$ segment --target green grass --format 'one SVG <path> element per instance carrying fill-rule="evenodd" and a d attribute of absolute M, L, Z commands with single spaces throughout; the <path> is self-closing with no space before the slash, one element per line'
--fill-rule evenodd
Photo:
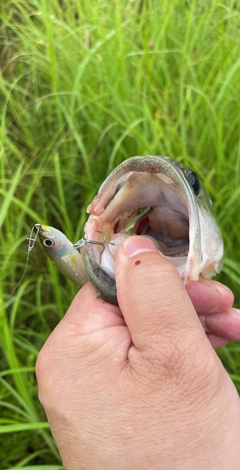
<path fill-rule="evenodd" d="M 150 154 L 178 157 L 200 174 L 213 201 L 217 220 L 223 233 L 225 244 L 225 264 L 219 279 L 235 292 L 236 305 L 240 306 L 240 222 L 239 211 L 240 189 L 240 73 L 239 37 L 240 5 L 238 1 L 217 1 L 148 0 L 142 1 L 116 0 L 111 2 L 80 0 L 5 0 L 1 6 L 1 47 L 0 56 L 2 73 L 0 79 L 1 120 L 0 129 L 0 236 L 1 276 L 0 297 L 3 302 L 22 276 L 27 255 L 27 238 L 34 223 L 44 223 L 59 228 L 74 242 L 83 235 L 86 207 L 109 172 L 119 163 L 130 156 Z M 38 401 L 34 367 L 39 348 L 69 306 L 77 288 L 62 277 L 48 261 L 38 243 L 31 252 L 27 272 L 22 283 L 1 308 L 0 319 L 1 368 L 0 379 L 0 467 L 6 469 L 15 468 L 55 470 L 60 468 L 60 460 L 49 431 L 43 411 Z M 240 365 L 239 346 L 232 343 L 220 352 L 220 357 L 240 391 Z"/>

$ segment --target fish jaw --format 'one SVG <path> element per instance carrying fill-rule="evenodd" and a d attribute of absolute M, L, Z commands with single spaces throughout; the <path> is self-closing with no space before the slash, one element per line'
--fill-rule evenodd
<path fill-rule="evenodd" d="M 184 173 L 186 167 L 166 157 L 147 156 L 130 158 L 117 167 L 104 182 L 87 210 L 90 216 L 85 226 L 86 239 L 96 240 L 99 235 L 95 231 L 101 231 L 112 244 L 105 247 L 104 251 L 96 245 L 85 245 L 82 250 L 85 267 L 89 278 L 103 298 L 107 299 L 108 283 L 113 296 L 115 277 L 115 259 L 117 251 L 122 242 L 129 236 L 138 234 L 150 238 L 167 258 L 178 270 L 185 284 L 189 280 L 197 280 L 201 274 L 208 278 L 221 270 L 223 251 L 222 236 L 212 215 L 203 203 L 203 191 L 197 197 Z M 144 211 L 135 222 L 134 218 L 139 209 Z M 102 280 L 100 284 L 96 281 L 96 272 L 101 275 Z M 128 230 L 129 221 L 133 223 L 132 229 Z M 105 278 L 101 271 L 105 273 Z"/>
<path fill-rule="evenodd" d="M 50 226 L 42 225 L 39 231 L 39 237 L 44 250 L 47 255 L 55 265 L 56 265 L 60 272 L 70 279 L 72 282 L 79 286 L 83 286 L 89 280 L 86 274 L 83 260 L 81 254 L 74 248 L 72 243 L 68 239 L 62 232 L 55 228 Z M 52 242 L 52 245 L 47 246 L 45 241 Z"/>

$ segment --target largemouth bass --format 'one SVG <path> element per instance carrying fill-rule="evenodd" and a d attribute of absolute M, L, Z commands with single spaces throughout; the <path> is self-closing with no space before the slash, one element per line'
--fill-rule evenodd
<path fill-rule="evenodd" d="M 188 167 L 167 157 L 157 156 L 131 157 L 118 166 L 108 177 L 100 188 L 98 193 L 87 209 L 90 216 L 85 226 L 85 236 L 89 239 L 101 241 L 101 231 L 106 237 L 108 242 L 115 243 L 105 247 L 103 254 L 100 246 L 89 243 L 84 244 L 81 249 L 86 272 L 93 285 L 103 298 L 111 303 L 116 303 L 115 266 L 115 259 L 118 247 L 129 235 L 143 235 L 150 238 L 161 251 L 176 267 L 185 284 L 188 280 L 197 280 L 200 274 L 206 277 L 210 277 L 219 272 L 222 266 L 223 250 L 223 241 L 220 231 L 212 214 L 210 199 L 204 190 L 196 174 Z"/>
<path fill-rule="evenodd" d="M 189 280 L 197 280 L 200 274 L 209 278 L 220 271 L 222 266 L 223 250 L 223 241 L 220 231 L 212 214 L 212 207 L 210 199 L 205 192 L 197 175 L 188 167 L 168 157 L 158 156 L 148 156 L 144 157 L 133 157 L 120 164 L 108 177 L 87 209 L 90 216 L 85 225 L 85 237 L 75 244 L 73 248 L 80 248 L 86 274 L 91 282 L 103 299 L 117 305 L 117 298 L 115 278 L 115 259 L 118 248 L 127 237 L 133 235 L 142 235 L 151 239 L 159 249 L 176 268 L 185 283 Z M 101 240 L 106 236 L 106 242 Z"/>

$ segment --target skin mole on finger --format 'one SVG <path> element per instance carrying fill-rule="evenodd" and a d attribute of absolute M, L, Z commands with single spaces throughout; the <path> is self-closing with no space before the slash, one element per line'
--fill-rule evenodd
<path fill-rule="evenodd" d="M 139 265 L 141 262 L 142 261 L 139 260 L 135 261 L 135 265 Z"/>

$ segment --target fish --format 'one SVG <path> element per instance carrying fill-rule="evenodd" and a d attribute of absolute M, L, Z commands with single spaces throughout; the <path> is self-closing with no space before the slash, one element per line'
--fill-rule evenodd
<path fill-rule="evenodd" d="M 73 243 L 59 230 L 53 227 L 39 224 L 39 230 L 38 235 L 45 252 L 47 255 L 60 271 L 74 283 L 80 287 L 82 287 L 88 280 L 85 270 L 82 257 L 78 250 L 73 247 Z"/>
<path fill-rule="evenodd" d="M 223 260 L 224 248 L 222 235 L 214 217 L 212 203 L 196 173 L 189 167 L 166 156 L 153 156 L 149 155 L 144 157 L 138 156 L 127 159 L 112 171 L 103 183 L 87 210 L 90 215 L 85 225 L 85 238 L 96 243 L 80 243 L 82 256 L 86 274 L 97 291 L 104 301 L 118 305 L 115 278 L 115 259 L 119 247 L 127 237 L 134 235 L 142 235 L 152 240 L 162 253 L 177 269 L 185 285 L 190 280 L 198 280 L 200 275 L 210 278 L 221 271 Z M 101 247 L 102 233 L 108 242 Z M 79 241 L 73 247 L 79 248 Z"/>
<path fill-rule="evenodd" d="M 115 261 L 118 249 L 125 239 L 133 235 L 140 235 L 151 239 L 162 253 L 176 268 L 185 284 L 190 280 L 198 280 L 200 275 L 210 278 L 221 271 L 223 261 L 224 247 L 221 233 L 213 214 L 212 202 L 205 190 L 197 174 L 189 167 L 167 156 L 154 156 L 148 155 L 131 157 L 123 162 L 113 170 L 100 187 L 98 192 L 87 209 L 89 216 L 84 228 L 85 236 L 68 249 L 81 250 L 81 265 L 79 260 L 79 269 L 83 271 L 103 300 L 118 306 L 115 276 Z M 68 261 L 60 264 L 62 272 L 69 276 Z M 56 263 L 56 253 L 53 261 Z"/>

